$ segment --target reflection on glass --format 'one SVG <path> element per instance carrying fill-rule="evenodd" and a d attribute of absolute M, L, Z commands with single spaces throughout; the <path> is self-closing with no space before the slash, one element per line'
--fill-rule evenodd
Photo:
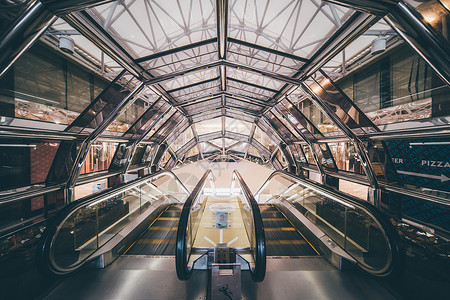
<path fill-rule="evenodd" d="M 306 145 L 301 145 L 308 164 L 315 164 L 315 162 L 313 154 L 311 150 L 310 146 L 305 144 Z"/>
<path fill-rule="evenodd" d="M 377 220 L 366 210 L 360 208 L 340 197 L 335 196 L 317 188 L 313 185 L 284 175 L 275 175 L 263 186 L 256 196 L 259 203 L 265 203 L 269 201 L 276 205 L 278 199 L 285 199 L 336 243 L 353 257 L 366 268 L 372 270 L 382 270 L 388 266 L 390 259 L 390 252 L 388 242 L 384 232 Z"/>
<path fill-rule="evenodd" d="M 448 41 L 450 41 L 449 36 L 449 24 L 448 20 L 450 13 L 450 1 L 446 0 L 429 0 L 425 1 L 413 0 L 406 0 L 405 2 L 415 9 L 422 16 L 423 20 L 434 28 L 438 32 Z"/>
<path fill-rule="evenodd" d="M 111 162 L 118 144 L 113 142 L 94 142 L 89 150 L 86 160 L 81 171 L 81 174 L 84 174 L 99 171 L 106 170 L 109 166 Z"/>
<path fill-rule="evenodd" d="M 336 163 L 338 169 L 341 170 L 358 173 L 360 174 L 364 174 L 361 163 L 356 152 L 354 144 L 350 142 L 341 142 L 337 143 L 328 143 L 331 151 L 335 159 Z"/>
<path fill-rule="evenodd" d="M 88 202 L 83 206 L 71 213 L 67 218 L 59 227 L 53 239 L 53 244 L 51 258 L 55 268 L 63 270 L 74 267 L 81 263 L 100 247 L 112 238 L 122 229 L 133 220 L 144 212 L 158 200 L 163 199 L 163 203 L 160 204 L 185 201 L 189 193 L 175 177 L 170 173 L 164 173 L 156 177 L 154 177 L 142 182 L 129 186 L 125 189 L 116 193 L 94 202 Z"/>
<path fill-rule="evenodd" d="M 311 121 L 321 133 L 333 132 L 340 131 L 329 118 L 325 115 L 322 112 L 314 103 L 309 97 L 303 94 L 301 97 L 298 97 L 298 101 L 296 104 L 297 108 L 305 115 L 305 117 Z"/>

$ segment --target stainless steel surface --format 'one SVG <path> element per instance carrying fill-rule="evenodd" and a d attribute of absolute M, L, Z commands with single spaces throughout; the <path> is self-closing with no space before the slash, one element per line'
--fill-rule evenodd
<path fill-rule="evenodd" d="M 46 300 L 80 300 L 89 299 L 104 300 L 164 299 L 205 299 L 208 280 L 208 271 L 194 271 L 189 281 L 183 282 L 177 279 L 175 269 L 174 258 L 170 256 L 125 256 L 118 258 L 108 269 L 86 269 L 65 280 L 45 297 Z M 369 299 L 373 300 L 377 299 L 384 300 L 397 299 L 376 281 L 359 272 L 341 271 L 334 268 L 321 257 L 292 258 L 288 257 L 268 257 L 266 278 L 264 282 L 254 283 L 251 278 L 249 272 L 242 272 L 242 299 L 269 300 L 278 299 L 282 300 L 315 299 L 353 300 Z"/>
<path fill-rule="evenodd" d="M 386 22 L 420 55 L 448 86 L 450 84 L 450 47 L 448 41 L 428 24 L 401 0 L 389 13 L 385 18 Z"/>
<path fill-rule="evenodd" d="M 3 77 L 16 60 L 34 44 L 39 38 L 52 24 L 57 18 L 39 1 L 33 1 L 25 10 L 25 12 L 12 22 L 11 27 L 5 32 L 0 34 L 1 39 L 0 44 L 0 78 Z M 6 10 L 8 8 L 2 8 Z"/>
<path fill-rule="evenodd" d="M 210 291 L 208 299 L 212 300 L 233 299 L 241 299 L 241 265 L 236 263 L 231 263 L 221 264 L 213 263 L 211 267 L 211 278 Z"/>

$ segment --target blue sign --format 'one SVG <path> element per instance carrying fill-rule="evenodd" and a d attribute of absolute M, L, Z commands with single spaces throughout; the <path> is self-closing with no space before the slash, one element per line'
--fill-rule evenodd
<path fill-rule="evenodd" d="M 450 140 L 423 139 L 421 140 L 406 140 L 390 141 L 386 142 L 390 152 L 391 157 L 400 179 L 405 183 L 423 187 L 425 189 L 446 191 L 450 192 Z"/>

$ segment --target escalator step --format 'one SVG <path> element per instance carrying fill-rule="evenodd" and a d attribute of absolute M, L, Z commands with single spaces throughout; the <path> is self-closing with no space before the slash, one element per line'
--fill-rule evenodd
<path fill-rule="evenodd" d="M 139 244 L 175 244 L 176 240 L 177 239 L 140 239 L 136 242 Z"/>
<path fill-rule="evenodd" d="M 304 240 L 266 240 L 266 244 L 269 245 L 304 245 L 308 243 Z"/>
<path fill-rule="evenodd" d="M 177 229 L 182 206 L 172 205 L 164 211 L 129 249 L 126 254 L 131 255 L 175 255 L 175 249 Z"/>
<path fill-rule="evenodd" d="M 175 226 L 171 227 L 154 226 L 152 226 L 147 230 L 155 230 L 170 231 L 168 230 L 172 231 L 173 230 L 175 231 L 179 228 Z"/>
<path fill-rule="evenodd" d="M 292 227 L 266 227 L 263 229 L 267 232 L 268 231 L 295 231 L 296 229 Z"/>
<path fill-rule="evenodd" d="M 263 221 L 263 224 L 265 232 L 267 250 L 267 255 L 272 256 L 298 256 L 307 255 L 305 256 L 317 255 L 317 253 L 297 230 L 275 206 L 269 205 L 260 205 L 260 209 Z"/>

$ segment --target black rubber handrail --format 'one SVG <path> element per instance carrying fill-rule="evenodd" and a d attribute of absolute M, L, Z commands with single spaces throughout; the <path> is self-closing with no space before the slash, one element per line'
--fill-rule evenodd
<path fill-rule="evenodd" d="M 126 183 L 121 184 L 116 187 L 102 191 L 93 195 L 86 196 L 67 205 L 56 215 L 50 219 L 37 248 L 36 262 L 39 270 L 44 274 L 48 276 L 63 276 L 71 274 L 83 266 L 88 261 L 92 259 L 91 255 L 87 257 L 76 265 L 62 269 L 62 268 L 55 266 L 51 257 L 53 242 L 58 230 L 73 212 L 92 203 L 119 193 L 126 190 L 131 186 L 140 184 L 153 178 L 159 176 L 166 174 L 172 176 L 182 185 L 181 181 L 171 172 L 166 170 L 161 170 L 159 171 Z M 183 186 L 186 191 L 188 190 Z"/>
<path fill-rule="evenodd" d="M 211 175 L 211 170 L 207 170 L 197 184 L 187 199 L 182 209 L 177 231 L 176 250 L 176 272 L 179 279 L 184 281 L 189 279 L 192 273 L 192 267 L 190 268 L 188 267 L 188 263 L 190 256 L 190 252 L 188 252 L 187 245 L 188 241 L 187 241 L 191 209 L 196 203 L 205 184 L 207 179 Z"/>
<path fill-rule="evenodd" d="M 263 222 L 259 206 L 247 185 L 238 171 L 234 171 L 235 176 L 238 180 L 245 199 L 247 200 L 252 212 L 255 238 L 255 249 L 252 249 L 252 254 L 254 259 L 255 265 L 255 269 L 250 268 L 250 273 L 253 280 L 257 282 L 261 282 L 264 280 L 266 271 L 266 257 L 265 236 Z"/>
<path fill-rule="evenodd" d="M 274 177 L 278 175 L 284 176 L 290 178 L 294 181 L 302 183 L 305 186 L 309 186 L 331 196 L 331 200 L 334 197 L 339 199 L 339 200 L 352 205 L 364 211 L 374 219 L 380 226 L 387 242 L 389 249 L 389 260 L 385 267 L 379 270 L 368 267 L 358 261 L 357 266 L 364 271 L 373 276 L 380 277 L 389 277 L 399 272 L 402 267 L 402 252 L 400 249 L 400 239 L 397 232 L 392 224 L 386 216 L 374 206 L 368 202 L 342 193 L 325 186 L 319 184 L 282 171 L 274 171 L 269 177 L 255 195 L 260 194 L 265 189 L 268 182 Z"/>

